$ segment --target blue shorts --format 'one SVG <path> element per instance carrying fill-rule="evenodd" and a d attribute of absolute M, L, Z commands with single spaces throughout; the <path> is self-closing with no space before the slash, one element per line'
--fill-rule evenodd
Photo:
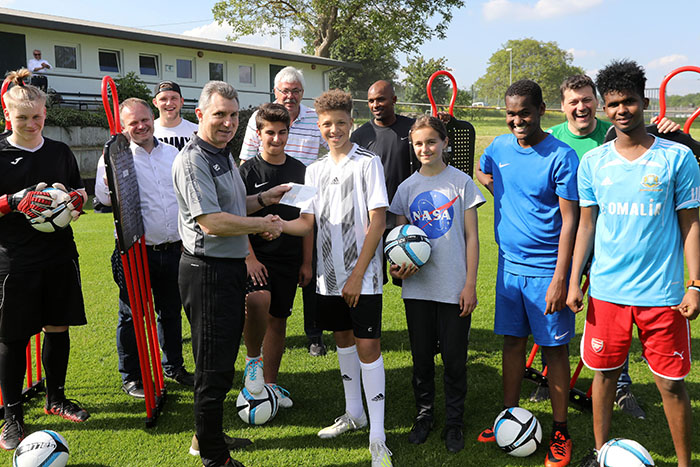
<path fill-rule="evenodd" d="M 568 307 L 553 314 L 545 315 L 547 290 L 551 282 L 552 277 L 535 277 L 512 274 L 499 268 L 497 276 L 495 308 L 496 307 L 494 330 L 495 334 L 519 337 L 526 337 L 532 334 L 536 344 L 543 346 L 560 346 L 568 343 L 575 334 L 575 315 Z"/>

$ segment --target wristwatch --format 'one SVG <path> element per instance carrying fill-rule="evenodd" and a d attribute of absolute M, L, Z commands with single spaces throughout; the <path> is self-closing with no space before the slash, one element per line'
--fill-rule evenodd
<path fill-rule="evenodd" d="M 686 283 L 686 288 L 694 287 L 696 288 L 700 288 L 700 280 L 688 280 Z"/>
<path fill-rule="evenodd" d="M 263 200 L 262 193 L 263 192 L 259 192 L 257 196 L 257 200 L 261 207 L 266 207 L 266 206 Z M 699 283 L 700 285 L 700 281 L 696 281 Z"/>

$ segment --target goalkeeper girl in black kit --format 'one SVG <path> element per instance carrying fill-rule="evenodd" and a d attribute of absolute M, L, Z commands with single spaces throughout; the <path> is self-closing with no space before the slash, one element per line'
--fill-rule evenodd
<path fill-rule="evenodd" d="M 78 254 L 70 226 L 49 234 L 32 228 L 28 219 L 39 217 L 55 199 L 66 199 L 61 190 L 71 195 L 67 205 L 74 219 L 80 215 L 86 194 L 74 155 L 66 144 L 42 137 L 46 111 L 46 96 L 40 89 L 24 83 L 31 74 L 26 68 L 8 74 L 11 86 L 4 96 L 4 117 L 13 130 L 0 135 L 0 386 L 2 390 L 5 418 L 0 436 L 0 447 L 7 450 L 15 449 L 25 435 L 21 397 L 26 364 L 25 349 L 31 336 L 44 330 L 42 361 L 45 369 L 47 398 L 44 409 L 47 414 L 54 414 L 74 422 L 84 422 L 90 415 L 75 402 L 67 399 L 64 390 L 70 349 L 69 326 L 86 324 L 78 264 Z M 48 185 L 60 190 L 42 191 Z"/>

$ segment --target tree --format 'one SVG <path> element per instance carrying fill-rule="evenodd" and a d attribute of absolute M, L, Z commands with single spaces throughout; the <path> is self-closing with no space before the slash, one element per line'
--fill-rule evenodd
<path fill-rule="evenodd" d="M 452 16 L 452 8 L 464 6 L 464 0 L 220 0 L 213 6 L 213 14 L 219 24 L 228 23 L 234 31 L 228 38 L 232 40 L 243 35 L 260 34 L 276 34 L 283 23 L 289 27 L 290 38 L 300 38 L 313 49 L 314 56 L 331 57 L 331 46 L 341 37 L 348 35 L 368 41 L 380 41 L 388 46 L 409 53 L 428 38 L 444 39 Z M 435 27 L 427 23 L 434 15 L 439 15 L 438 21 L 430 21 Z"/>
<path fill-rule="evenodd" d="M 505 49 L 512 48 L 512 60 L 513 82 L 522 79 L 530 79 L 538 83 L 542 89 L 544 100 L 551 106 L 558 106 L 560 102 L 559 88 L 562 82 L 571 75 L 584 73 L 583 69 L 572 65 L 573 58 L 572 54 L 560 48 L 556 42 L 544 42 L 528 38 L 519 40 L 510 40 L 491 56 L 486 74 L 479 78 L 475 84 L 480 98 L 488 99 L 492 102 L 497 102 L 502 99 L 510 83 L 510 52 Z"/>
<path fill-rule="evenodd" d="M 447 69 L 445 57 L 426 59 L 419 55 L 409 59 L 408 64 L 401 69 L 406 76 L 403 83 L 405 88 L 404 99 L 406 102 L 417 103 L 428 103 L 429 101 L 426 90 L 428 81 L 430 77 L 435 71 Z M 436 78 L 432 84 L 432 93 L 436 104 L 447 104 L 448 100 L 451 96 L 451 84 L 448 78 L 443 75 Z"/>
<path fill-rule="evenodd" d="M 152 104 L 152 93 L 146 84 L 136 73 L 132 71 L 121 77 L 114 79 L 117 92 L 120 102 L 133 97 L 145 100 L 147 103 Z"/>

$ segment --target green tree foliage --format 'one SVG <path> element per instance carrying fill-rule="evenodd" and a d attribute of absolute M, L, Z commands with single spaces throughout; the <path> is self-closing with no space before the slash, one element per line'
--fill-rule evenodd
<path fill-rule="evenodd" d="M 522 79 L 528 79 L 533 80 L 541 86 L 545 102 L 550 106 L 558 106 L 560 101 L 559 87 L 564 80 L 571 75 L 584 73 L 583 69 L 572 65 L 573 58 L 572 54 L 560 48 L 556 42 L 544 42 L 528 38 L 519 40 L 510 40 L 491 56 L 486 74 L 479 78 L 475 84 L 480 100 L 488 100 L 492 103 L 501 101 L 509 85 L 510 73 L 510 53 L 504 49 L 512 48 L 512 62 L 513 82 Z"/>
<path fill-rule="evenodd" d="M 140 79 L 136 73 L 132 71 L 121 77 L 114 79 L 115 82 L 120 103 L 124 101 L 125 99 L 134 97 L 142 99 L 151 104 L 152 102 L 152 91 L 149 89 L 144 81 Z"/>
<path fill-rule="evenodd" d="M 429 103 L 426 89 L 429 78 L 436 71 L 447 69 L 447 61 L 445 57 L 441 57 L 436 59 L 431 58 L 427 60 L 423 57 L 419 55 L 414 57 L 409 58 L 407 65 L 401 68 L 406 77 L 403 82 L 404 88 L 404 93 L 403 100 L 407 102 L 416 103 Z M 443 75 L 436 78 L 432 84 L 432 91 L 435 102 L 439 105 L 449 104 L 452 86 L 450 80 Z"/>
<path fill-rule="evenodd" d="M 330 57 L 332 46 L 339 38 L 347 35 L 367 41 L 381 40 L 386 46 L 406 52 L 413 51 L 428 38 L 444 39 L 452 16 L 452 9 L 464 6 L 464 0 L 220 0 L 213 6 L 213 14 L 219 24 L 228 23 L 234 31 L 228 38 L 232 40 L 243 35 L 260 34 L 277 34 L 282 23 L 288 27 L 290 38 L 300 38 L 313 49 L 314 56 Z M 430 20 L 436 15 L 436 20 Z"/>
<path fill-rule="evenodd" d="M 694 93 L 681 96 L 677 95 L 668 95 L 666 98 L 666 103 L 667 107 L 672 108 L 696 108 L 700 106 L 700 93 Z"/>

